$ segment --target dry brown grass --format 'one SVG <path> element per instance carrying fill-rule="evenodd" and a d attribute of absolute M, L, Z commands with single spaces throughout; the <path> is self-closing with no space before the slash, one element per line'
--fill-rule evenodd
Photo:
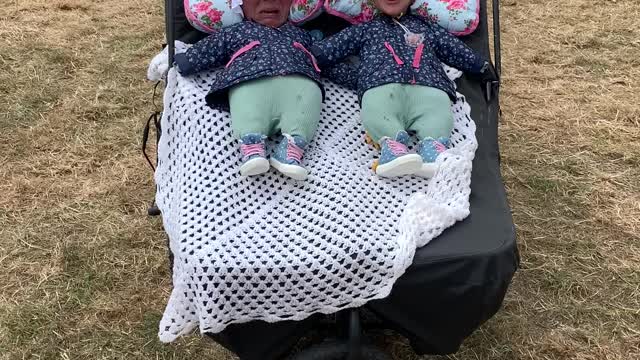
<path fill-rule="evenodd" d="M 147 202 L 152 196 L 152 179 L 139 154 L 139 133 L 143 119 L 150 110 L 151 86 L 143 80 L 146 63 L 162 43 L 162 1 L 135 1 L 26 0 L 5 2 L 0 8 L 0 279 L 0 358 L 127 359 L 233 359 L 225 350 L 198 336 L 186 337 L 171 345 L 159 345 L 155 333 L 170 286 L 164 237 L 159 221 L 145 217 Z M 503 0 L 503 44 L 504 76 L 501 133 L 503 173 L 517 226 L 523 262 L 501 312 L 468 340 L 455 359 L 640 359 L 640 64 L 640 6 L 636 0 Z M 396 359 L 415 359 L 405 342 L 390 338 L 386 345 Z"/>

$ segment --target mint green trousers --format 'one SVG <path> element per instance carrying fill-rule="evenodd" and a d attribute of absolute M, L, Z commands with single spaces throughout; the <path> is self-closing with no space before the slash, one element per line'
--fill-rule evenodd
<path fill-rule="evenodd" d="M 304 76 L 294 75 L 270 77 L 244 82 L 230 89 L 229 94 L 230 111 L 232 128 L 235 136 L 239 138 L 248 134 L 259 134 L 270 136 L 280 132 L 284 134 L 302 136 L 308 143 L 312 138 L 319 122 L 322 103 L 322 94 L 320 88 L 316 82 Z"/>
<path fill-rule="evenodd" d="M 430 136 L 436 140 L 440 137 L 449 138 L 453 127 L 453 115 L 451 111 L 451 101 L 447 93 L 435 88 L 417 85 L 395 83 L 391 83 L 370 89 L 363 94 L 361 115 L 364 128 L 372 139 L 379 143 L 383 137 L 395 138 L 399 131 L 415 131 L 420 141 Z"/>

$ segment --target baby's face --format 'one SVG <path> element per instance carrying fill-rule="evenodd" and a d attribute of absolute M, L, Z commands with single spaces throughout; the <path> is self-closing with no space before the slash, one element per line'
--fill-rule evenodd
<path fill-rule="evenodd" d="M 396 17 L 406 12 L 411 3 L 412 0 L 375 0 L 375 7 L 385 14 L 394 17 Z"/>
<path fill-rule="evenodd" d="M 275 28 L 282 26 L 287 21 L 292 0 L 244 0 L 242 7 L 245 17 L 258 23 L 267 26 Z"/>

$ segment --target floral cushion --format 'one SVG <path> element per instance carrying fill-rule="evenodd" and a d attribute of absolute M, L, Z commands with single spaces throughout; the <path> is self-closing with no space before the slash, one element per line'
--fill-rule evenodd
<path fill-rule="evenodd" d="M 353 24 L 363 23 L 371 20 L 374 16 L 378 14 L 378 10 L 375 8 L 373 0 L 325 0 L 325 10 L 330 14 L 343 18 Z"/>
<path fill-rule="evenodd" d="M 202 32 L 211 33 L 224 27 L 230 26 L 243 20 L 243 15 L 240 7 L 241 1 L 236 3 L 234 0 L 184 0 L 185 15 L 192 26 Z"/>
<path fill-rule="evenodd" d="M 292 5 L 290 9 L 290 14 L 289 18 L 292 23 L 296 24 L 300 24 L 304 22 L 309 21 L 316 18 L 322 13 L 323 9 L 323 0 L 293 0 Z"/>
<path fill-rule="evenodd" d="M 475 30 L 478 24 L 479 18 L 479 0 L 416 0 L 411 6 L 413 14 L 431 19 L 452 33 L 459 35 L 465 35 L 469 34 Z M 325 0 L 325 7 L 327 12 L 333 15 L 338 16 L 354 24 L 365 22 L 371 20 L 378 12 L 374 5 L 373 0 Z"/>
<path fill-rule="evenodd" d="M 242 0 L 184 0 L 185 15 L 193 27 L 202 32 L 211 33 L 222 28 L 235 24 L 243 20 L 243 14 L 240 5 L 242 5 Z M 324 0 L 293 0 L 290 12 L 290 20 L 295 24 L 299 24 L 313 19 L 322 13 L 322 5 Z"/>
<path fill-rule="evenodd" d="M 414 14 L 428 18 L 432 20 L 452 33 L 458 35 L 466 35 L 472 33 L 477 27 L 479 20 L 479 0 L 416 0 L 411 7 Z"/>

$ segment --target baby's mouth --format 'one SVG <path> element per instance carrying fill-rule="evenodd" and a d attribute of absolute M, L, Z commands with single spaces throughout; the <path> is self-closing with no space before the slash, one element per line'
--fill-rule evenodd
<path fill-rule="evenodd" d="M 279 15 L 280 12 L 279 9 L 266 9 L 260 11 L 260 14 L 270 17 Z"/>

